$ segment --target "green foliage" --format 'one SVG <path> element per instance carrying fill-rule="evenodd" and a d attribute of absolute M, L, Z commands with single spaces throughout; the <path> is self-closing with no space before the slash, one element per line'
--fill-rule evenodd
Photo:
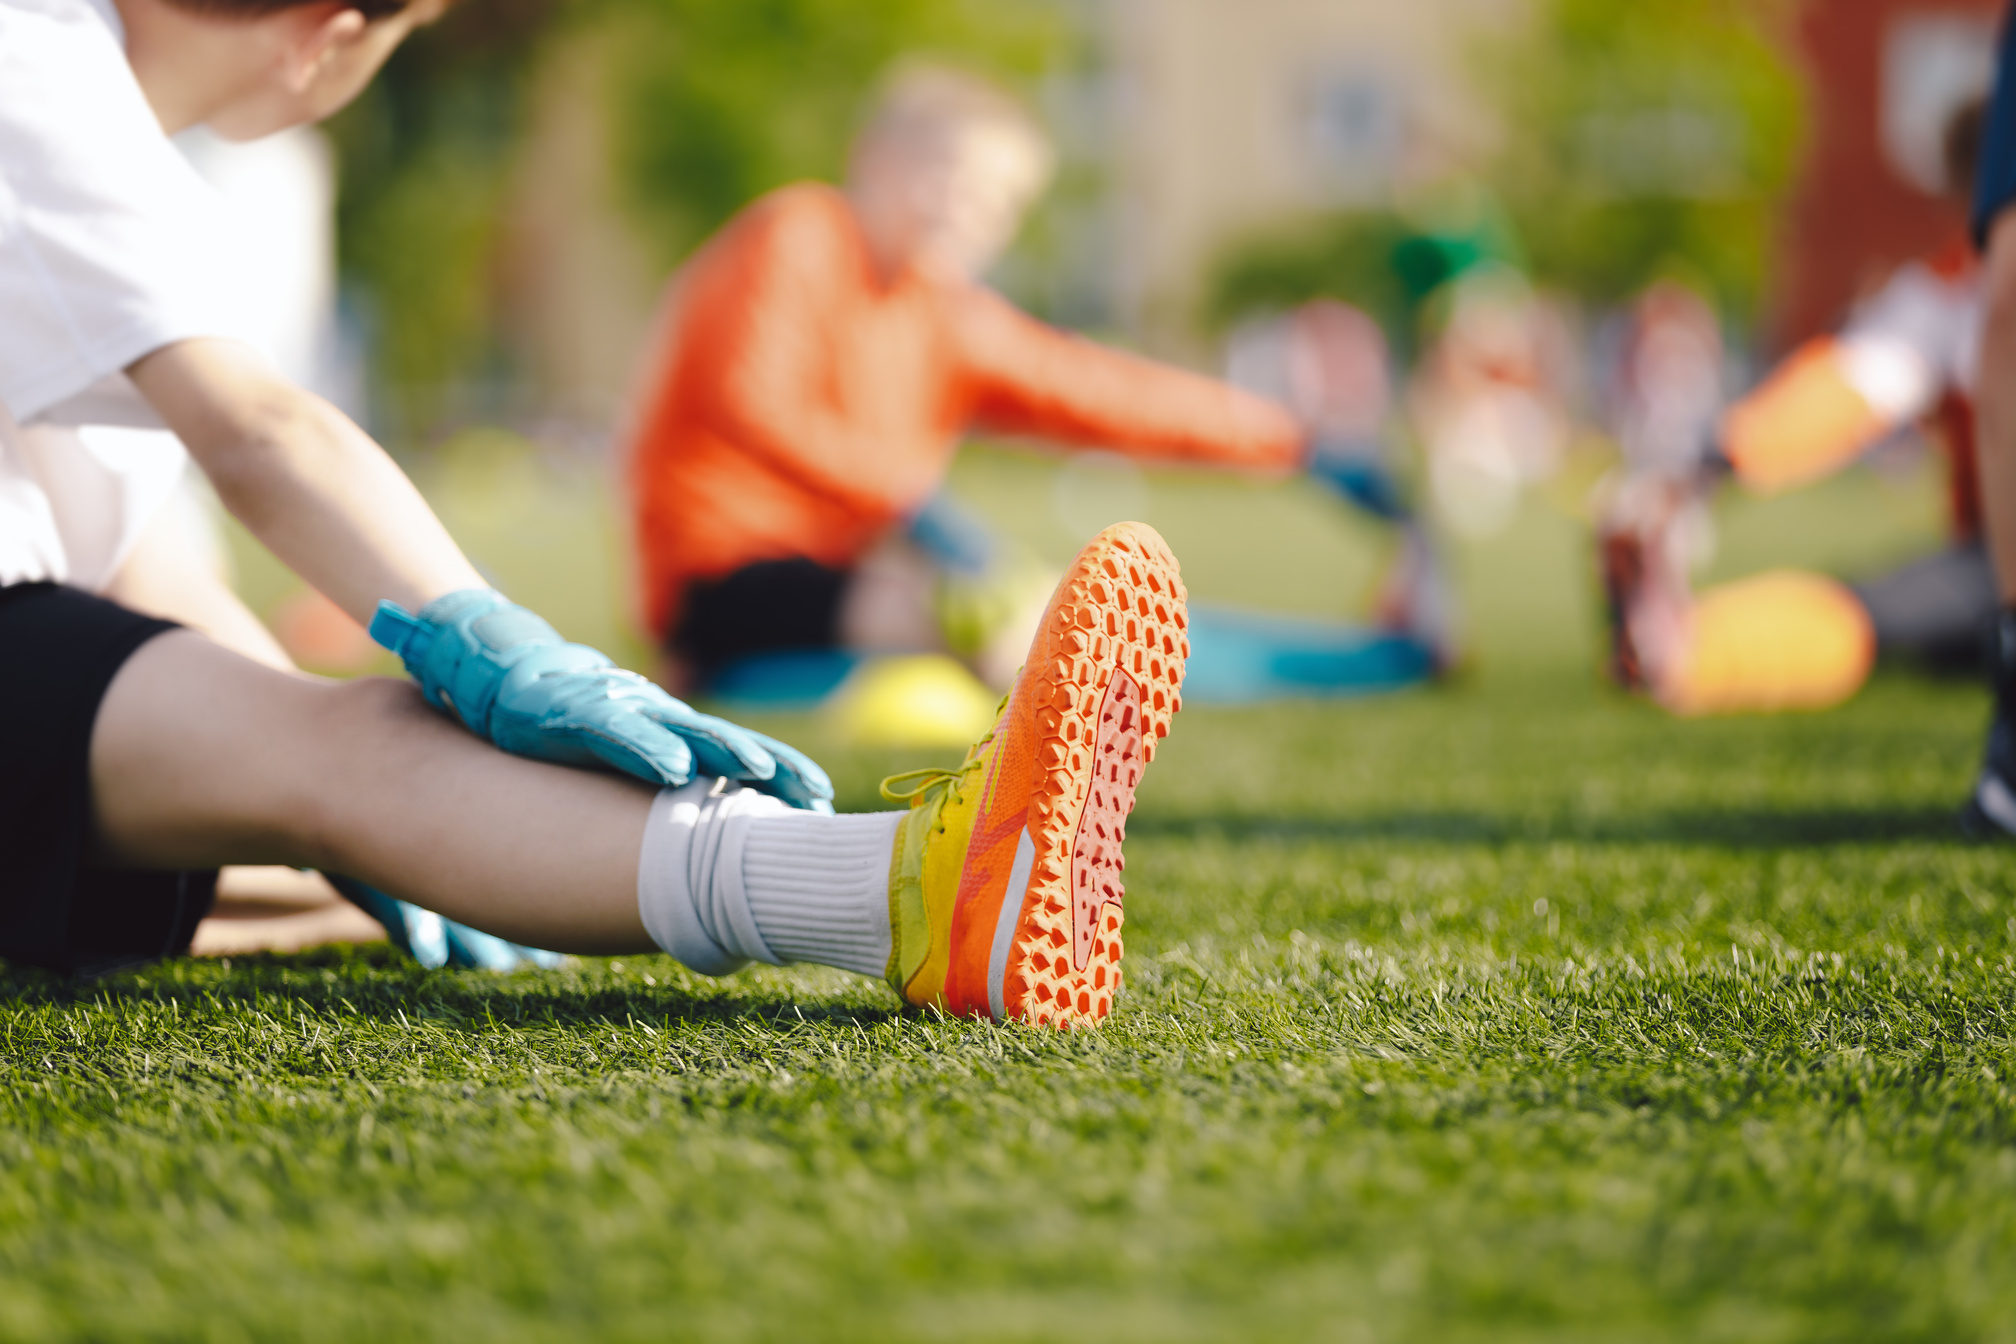
<path fill-rule="evenodd" d="M 1413 298 L 1393 260 L 1411 232 L 1396 215 L 1367 212 L 1251 238 L 1226 251 L 1214 267 L 1202 314 L 1207 328 L 1218 331 L 1251 314 L 1287 309 L 1318 295 L 1342 299 L 1372 313 L 1390 333 L 1405 329 Z"/>
<path fill-rule="evenodd" d="M 1606 0 L 1547 0 L 1523 37 L 1494 52 L 1486 63 L 1510 134 L 1490 177 L 1511 210 L 1537 276 L 1591 300 L 1616 300 L 1676 267 L 1706 287 L 1738 316 L 1755 313 L 1781 192 L 1789 177 L 1800 132 L 1801 91 L 1773 25 L 1786 6 L 1752 0 L 1649 0 L 1622 6 Z"/>
<path fill-rule="evenodd" d="M 504 195 L 522 122 L 525 73 L 538 42 L 554 25 L 553 0 L 486 0 L 453 8 L 441 22 L 409 39 L 355 105 L 329 123 L 339 162 L 338 246 L 348 299 L 359 309 L 371 346 L 378 415 L 395 438 L 432 427 L 455 396 L 487 377 L 501 360 L 497 275 Z"/>
<path fill-rule="evenodd" d="M 756 195 L 795 179 L 836 179 L 865 94 L 892 59 L 915 52 L 950 58 L 1016 82 L 1044 68 L 1058 52 L 1064 33 L 1058 8 L 1045 0 L 640 0 L 604 0 L 607 21 L 616 26 L 621 54 L 608 84 L 619 181 L 664 258 L 674 261 Z"/>
<path fill-rule="evenodd" d="M 1507 218 L 1486 192 L 1454 191 L 1411 212 L 1375 211 L 1353 212 L 1300 223 L 1284 231 L 1262 232 L 1228 249 L 1214 267 L 1203 315 L 1208 328 L 1221 329 L 1253 313 L 1284 310 L 1318 296 L 1341 299 L 1377 318 L 1404 359 L 1410 354 L 1422 303 L 1445 283 L 1488 259 L 1518 264 L 1522 253 Z"/>

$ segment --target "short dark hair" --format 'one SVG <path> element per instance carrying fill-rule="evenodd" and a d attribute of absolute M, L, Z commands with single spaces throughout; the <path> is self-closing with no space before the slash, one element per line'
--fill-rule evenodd
<path fill-rule="evenodd" d="M 319 0 L 167 0 L 175 7 L 191 13 L 222 18 L 254 19 L 317 2 Z M 357 10 L 368 21 L 372 22 L 398 14 L 408 8 L 413 0 L 343 0 L 347 7 Z"/>

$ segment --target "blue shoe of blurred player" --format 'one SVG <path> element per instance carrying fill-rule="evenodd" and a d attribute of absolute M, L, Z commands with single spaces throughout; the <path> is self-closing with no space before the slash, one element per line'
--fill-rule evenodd
<path fill-rule="evenodd" d="M 1357 510 L 1394 526 L 1400 536 L 1397 554 L 1377 599 L 1374 626 L 1389 636 L 1404 637 L 1428 649 L 1433 662 L 1432 675 L 1452 671 L 1462 659 L 1457 632 L 1459 622 L 1455 594 L 1436 543 L 1388 465 L 1383 445 L 1373 440 L 1332 440 L 1319 442 L 1308 466 L 1311 477 Z"/>
<path fill-rule="evenodd" d="M 1185 704 L 1248 704 L 1282 699 L 1348 697 L 1390 692 L 1431 679 L 1439 669 L 1434 647 L 1409 633 L 1194 603 L 1190 610 L 1190 655 L 1183 690 Z"/>
<path fill-rule="evenodd" d="M 551 969 L 566 963 L 565 955 L 520 946 L 449 920 L 396 898 L 354 879 L 325 875 L 334 889 L 385 927 L 390 942 L 429 970 L 450 967 L 507 972 L 527 966 Z"/>

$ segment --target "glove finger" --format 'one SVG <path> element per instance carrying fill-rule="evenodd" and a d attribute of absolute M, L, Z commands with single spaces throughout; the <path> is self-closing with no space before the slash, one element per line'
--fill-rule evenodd
<path fill-rule="evenodd" d="M 512 945 L 500 938 L 452 921 L 444 921 L 449 949 L 449 966 L 478 969 L 501 973 L 516 969 L 521 960 Z"/>
<path fill-rule="evenodd" d="M 835 794 L 829 775 L 807 755 L 788 745 L 762 734 L 750 734 L 776 761 L 775 776 L 756 787 L 800 806 L 830 801 Z"/>
<path fill-rule="evenodd" d="M 683 785 L 694 776 L 694 756 L 686 742 L 653 719 L 636 713 L 604 713 L 589 721 L 532 722 L 508 721 L 497 726 L 495 744 L 513 754 L 553 763 L 611 769 L 659 787 Z"/>
<path fill-rule="evenodd" d="M 767 782 L 776 772 L 776 762 L 767 752 L 761 752 L 752 741 L 738 749 L 733 749 L 712 734 L 698 733 L 688 736 L 682 728 L 673 730 L 685 737 L 693 752 L 698 774 L 722 776 L 755 785 Z"/>
<path fill-rule="evenodd" d="M 608 685 L 603 692 L 610 702 L 620 704 L 624 710 L 650 718 L 685 739 L 695 755 L 697 771 L 753 783 L 770 779 L 777 772 L 776 760 L 759 735 L 723 719 L 698 712 L 650 682 L 633 674 L 614 674 L 624 680 Z"/>
<path fill-rule="evenodd" d="M 390 941 L 426 969 L 438 969 L 449 963 L 450 949 L 446 932 L 447 922 L 439 915 L 390 896 L 377 889 L 351 879 L 332 877 L 331 881 L 338 891 L 385 927 Z"/>
<path fill-rule="evenodd" d="M 701 714 L 667 697 L 668 706 L 639 706 L 640 711 L 688 742 L 701 772 L 752 782 L 768 781 L 777 773 L 778 763 L 760 735 L 713 716 Z"/>
<path fill-rule="evenodd" d="M 641 715 L 623 715 L 595 728 L 579 730 L 582 744 L 600 761 L 613 768 L 660 787 L 677 787 L 688 783 L 697 773 L 713 773 L 699 764 L 689 742 L 651 718 Z"/>
<path fill-rule="evenodd" d="M 565 958 L 558 954 L 529 948 L 452 921 L 445 921 L 450 951 L 449 964 L 506 973 L 531 965 L 549 969 L 564 963 Z"/>

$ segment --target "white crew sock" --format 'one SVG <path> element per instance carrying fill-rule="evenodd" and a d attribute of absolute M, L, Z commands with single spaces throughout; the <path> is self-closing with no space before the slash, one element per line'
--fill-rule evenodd
<path fill-rule="evenodd" d="M 640 917 L 655 942 L 694 971 L 713 976 L 727 975 L 755 960 L 775 965 L 804 960 L 879 977 L 892 950 L 887 879 L 899 812 L 828 816 L 793 809 L 773 797 L 720 780 L 701 779 L 679 789 L 662 791 L 653 805 L 640 855 L 638 884 Z"/>

